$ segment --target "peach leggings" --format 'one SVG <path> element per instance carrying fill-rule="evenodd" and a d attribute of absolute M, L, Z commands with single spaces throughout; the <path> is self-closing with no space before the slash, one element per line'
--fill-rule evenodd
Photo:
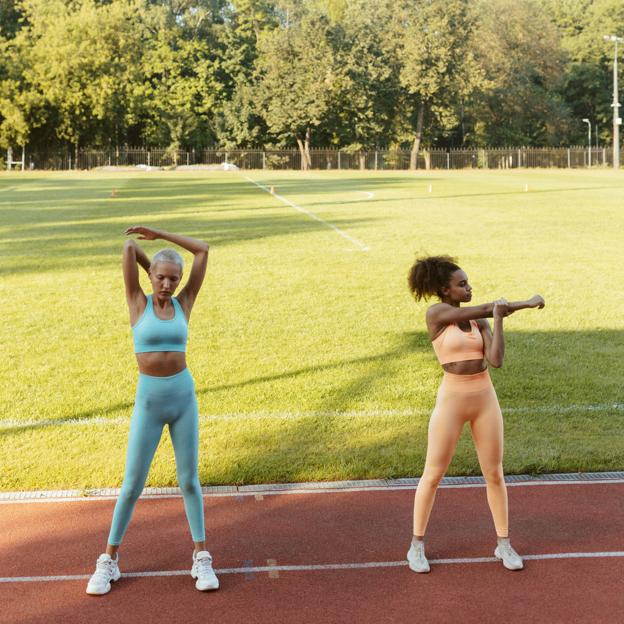
<path fill-rule="evenodd" d="M 416 492 L 414 506 L 414 536 L 424 536 L 439 483 L 445 473 L 452 458 L 464 424 L 469 421 L 482 473 L 486 481 L 487 497 L 497 535 L 501 537 L 508 537 L 508 505 L 502 465 L 503 451 L 503 420 L 496 393 L 487 370 L 480 373 L 469 375 L 458 375 L 445 372 L 437 397 L 436 404 L 429 423 L 428 444 L 425 467 Z"/>

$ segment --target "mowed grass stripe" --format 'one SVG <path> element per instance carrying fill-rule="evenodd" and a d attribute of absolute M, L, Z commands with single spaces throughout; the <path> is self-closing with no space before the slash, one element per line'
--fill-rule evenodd
<path fill-rule="evenodd" d="M 623 178 L 608 171 L 420 172 L 251 172 L 252 177 L 371 245 L 369 254 L 347 254 L 327 227 L 296 214 L 233 173 L 97 174 L 1 174 L 0 183 L 16 188 L 0 195 L 2 292 L 11 294 L 0 333 L 3 346 L 0 416 L 13 422 L 121 419 L 115 425 L 31 428 L 0 432 L 3 490 L 118 485 L 123 471 L 127 419 L 132 411 L 136 373 L 119 264 L 124 228 L 141 222 L 204 238 L 211 243 L 209 274 L 192 317 L 188 359 L 196 381 L 201 414 L 316 413 L 312 418 L 211 421 L 202 424 L 201 456 L 207 458 L 201 467 L 202 483 L 229 483 L 410 476 L 421 471 L 426 441 L 426 425 L 441 374 L 423 327 L 425 304 L 415 305 L 407 293 L 405 277 L 415 253 L 454 253 L 470 276 L 477 301 L 524 298 L 540 291 L 548 301 L 544 311 L 519 313 L 506 320 L 507 354 L 504 368 L 491 372 L 506 418 L 506 469 L 511 472 L 619 469 L 624 465 L 624 421 L 621 410 L 586 410 L 583 406 L 622 403 L 620 366 L 624 352 L 622 309 L 624 294 L 614 283 L 614 271 L 622 257 Z M 150 473 L 150 485 L 175 484 L 175 470 L 169 447 Z M 468 437 L 452 466 L 452 474 L 476 474 L 479 468 Z M 327 414 L 377 411 L 405 413 L 395 418 L 341 418 Z M 533 407 L 578 405 L 580 410 L 541 412 Z M 157 241 L 145 245 L 149 254 L 165 245 Z M 102 475 L 100 459 L 111 464 Z"/>

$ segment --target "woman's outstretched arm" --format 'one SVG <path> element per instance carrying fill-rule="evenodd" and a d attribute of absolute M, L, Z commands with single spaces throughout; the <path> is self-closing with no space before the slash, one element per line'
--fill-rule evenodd
<path fill-rule="evenodd" d="M 441 303 L 433 305 L 427 310 L 427 322 L 436 325 L 446 325 L 463 321 L 476 320 L 482 318 L 492 318 L 494 307 L 497 302 L 493 302 L 472 306 L 457 307 L 446 303 Z M 544 300 L 540 295 L 536 295 L 530 299 L 524 301 L 506 302 L 507 309 L 506 316 L 518 310 L 532 308 L 543 308 L 545 304 Z"/>

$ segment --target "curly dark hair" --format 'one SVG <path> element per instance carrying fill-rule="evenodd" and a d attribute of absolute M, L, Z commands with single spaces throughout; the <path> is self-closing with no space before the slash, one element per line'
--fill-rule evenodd
<path fill-rule="evenodd" d="M 427 299 L 432 296 L 436 295 L 441 298 L 441 289 L 449 284 L 452 273 L 460 269 L 455 258 L 447 255 L 433 256 L 422 258 L 418 258 L 415 263 L 410 269 L 408 275 L 408 283 L 410 291 L 416 300 Z"/>

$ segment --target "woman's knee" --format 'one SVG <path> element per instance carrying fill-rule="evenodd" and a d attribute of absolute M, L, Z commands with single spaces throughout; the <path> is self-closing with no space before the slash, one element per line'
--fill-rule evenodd
<path fill-rule="evenodd" d="M 201 488 L 198 476 L 196 472 L 191 473 L 180 473 L 178 476 L 178 480 L 180 489 L 183 495 L 201 495 Z"/>
<path fill-rule="evenodd" d="M 438 467 L 434 468 L 425 468 L 425 469 L 419 482 L 419 487 L 421 483 L 425 487 L 433 488 L 437 488 L 445 474 L 445 470 Z"/>
<path fill-rule="evenodd" d="M 143 490 L 143 483 L 138 481 L 132 481 L 128 482 L 124 481 L 119 495 L 119 499 L 132 503 L 136 502 L 136 501 L 140 496 Z"/>
<path fill-rule="evenodd" d="M 487 485 L 497 487 L 503 486 L 505 482 L 504 477 L 502 466 L 497 466 L 490 468 L 485 468 L 483 471 L 483 475 L 485 479 Z"/>

